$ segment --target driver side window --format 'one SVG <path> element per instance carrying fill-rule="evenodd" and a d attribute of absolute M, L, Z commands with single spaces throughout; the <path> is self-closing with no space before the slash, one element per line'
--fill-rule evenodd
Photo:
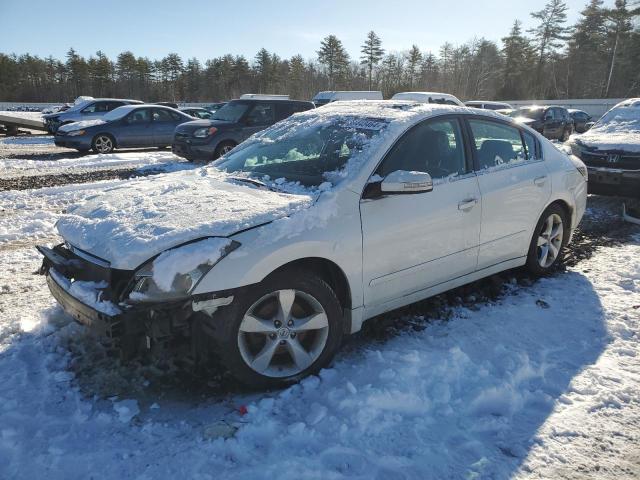
<path fill-rule="evenodd" d="M 400 138 L 393 147 L 378 169 L 377 174 L 383 177 L 396 170 L 427 172 L 433 179 L 466 173 L 464 147 L 459 121 L 452 119 L 446 120 L 428 120 L 413 127 Z"/>
<path fill-rule="evenodd" d="M 147 123 L 150 121 L 151 117 L 149 109 L 138 109 L 129 114 L 125 121 L 129 124 L 138 124 Z"/>

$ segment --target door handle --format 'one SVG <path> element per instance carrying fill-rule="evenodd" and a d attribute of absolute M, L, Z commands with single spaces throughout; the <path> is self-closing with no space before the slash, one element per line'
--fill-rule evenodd
<path fill-rule="evenodd" d="M 546 184 L 547 176 L 545 175 L 537 177 L 534 180 L 534 184 L 540 187 L 544 186 L 545 182 Z"/>
<path fill-rule="evenodd" d="M 473 208 L 477 203 L 478 202 L 477 198 L 469 198 L 471 199 L 466 199 L 458 203 L 458 209 L 463 211 L 467 211 Z"/>

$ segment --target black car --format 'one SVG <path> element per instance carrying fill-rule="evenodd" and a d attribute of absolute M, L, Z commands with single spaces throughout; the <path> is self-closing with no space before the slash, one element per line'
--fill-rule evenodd
<path fill-rule="evenodd" d="M 567 109 L 574 122 L 574 128 L 576 133 L 583 133 L 589 129 L 593 125 L 593 121 L 591 116 L 587 113 L 581 110 L 573 109 Z"/>
<path fill-rule="evenodd" d="M 288 100 L 239 99 L 231 101 L 214 113 L 210 119 L 193 121 L 181 124 L 176 128 L 172 147 L 173 153 L 189 160 L 201 159 L 206 160 L 213 160 L 223 155 L 252 135 L 293 114 L 315 108 L 313 102 Z"/>
<path fill-rule="evenodd" d="M 524 106 L 508 114 L 517 121 L 530 127 L 542 134 L 548 139 L 566 141 L 574 131 L 574 123 L 569 113 L 566 108 L 558 106 Z"/>
<path fill-rule="evenodd" d="M 587 132 L 572 137 L 570 144 L 573 154 L 580 158 L 586 165 L 588 170 L 588 188 L 590 193 L 640 198 L 640 98 L 626 100 L 618 104 L 606 113 Z"/>

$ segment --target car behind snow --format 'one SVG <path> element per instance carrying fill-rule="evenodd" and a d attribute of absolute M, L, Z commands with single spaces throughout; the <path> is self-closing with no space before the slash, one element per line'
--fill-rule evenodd
<path fill-rule="evenodd" d="M 570 145 L 574 154 L 586 164 L 589 172 L 589 192 L 594 193 L 640 197 L 640 98 L 626 100 L 618 104 L 606 113 L 587 131 L 580 135 L 573 135 L 570 140 Z"/>
<path fill-rule="evenodd" d="M 283 386 L 326 367 L 340 347 L 343 336 L 360 330 L 363 320 L 509 268 L 525 265 L 534 273 L 545 274 L 555 268 L 586 206 L 586 171 L 582 162 L 563 153 L 534 131 L 496 113 L 444 105 L 383 101 L 378 102 L 340 102 L 298 114 L 259 133 L 208 167 L 132 181 L 70 209 L 56 224 L 64 243 L 53 248 L 38 247 L 44 257 L 43 270 L 52 294 L 70 315 L 116 341 L 128 354 L 185 340 L 200 359 L 214 352 L 237 378 L 254 387 Z"/>

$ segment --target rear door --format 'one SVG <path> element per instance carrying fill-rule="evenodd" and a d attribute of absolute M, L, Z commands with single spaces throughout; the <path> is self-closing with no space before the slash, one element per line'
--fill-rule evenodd
<path fill-rule="evenodd" d="M 541 155 L 538 143 L 531 134 L 512 125 L 495 120 L 474 117 L 467 120 L 473 140 L 474 154 L 478 181 L 482 198 L 482 223 L 478 256 L 478 269 L 525 256 L 527 252 L 533 229 L 551 194 L 551 180 Z"/>
<path fill-rule="evenodd" d="M 154 145 L 154 136 L 152 126 L 152 115 L 151 108 L 139 108 L 129 113 L 121 122 L 116 139 L 119 147 L 145 147 Z"/>
<path fill-rule="evenodd" d="M 174 131 L 177 125 L 186 121 L 176 113 L 166 109 L 158 108 L 153 108 L 152 110 L 153 142 L 154 146 L 167 146 L 172 144 Z"/>
<path fill-rule="evenodd" d="M 413 194 L 390 194 L 375 198 L 363 198 L 360 205 L 363 240 L 363 275 L 365 307 L 370 308 L 418 292 L 451 279 L 473 272 L 476 267 L 481 215 L 481 202 L 478 181 L 472 170 L 468 151 L 465 147 L 462 125 L 457 117 L 429 119 L 413 127 L 398 140 L 375 172 L 381 178 L 397 170 L 428 172 L 433 177 L 433 191 Z"/>

